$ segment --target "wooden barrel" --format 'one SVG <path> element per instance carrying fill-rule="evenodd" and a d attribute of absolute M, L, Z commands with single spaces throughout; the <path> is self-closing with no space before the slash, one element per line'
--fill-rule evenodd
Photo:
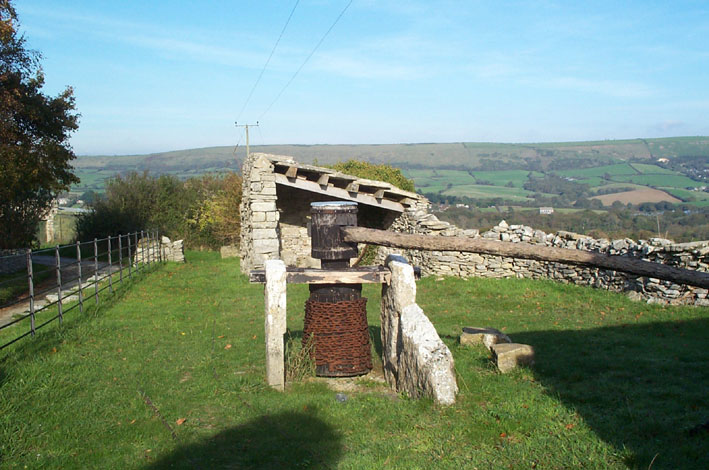
<path fill-rule="evenodd" d="M 329 202 L 317 202 L 311 203 L 311 238 L 312 246 L 311 253 L 312 257 L 324 261 L 332 261 L 340 263 L 347 262 L 345 267 L 349 265 L 349 259 L 357 257 L 357 243 L 343 242 L 340 226 L 357 226 L 357 203 L 344 201 L 331 201 Z M 329 263 L 323 263 L 323 268 L 330 267 L 337 267 Z"/>

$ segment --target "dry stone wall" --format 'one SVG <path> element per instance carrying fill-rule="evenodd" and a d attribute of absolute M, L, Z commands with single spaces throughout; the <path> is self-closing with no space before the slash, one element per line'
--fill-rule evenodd
<path fill-rule="evenodd" d="M 632 299 L 661 304 L 709 306 L 708 290 L 647 277 L 641 277 L 616 271 L 581 266 L 481 254 L 441 251 L 381 249 L 379 258 L 382 262 L 388 253 L 402 253 L 415 265 L 421 266 L 422 275 L 472 277 L 492 277 L 543 278 L 618 291 L 627 291 Z M 420 209 L 406 212 L 394 224 L 392 228 L 399 232 L 439 236 L 459 236 L 475 238 L 479 237 L 516 243 L 523 242 L 545 246 L 584 250 L 612 255 L 627 256 L 683 268 L 709 272 L 709 241 L 679 243 L 659 238 L 636 241 L 627 238 L 618 240 L 596 239 L 575 233 L 562 231 L 552 234 L 521 225 L 508 225 L 504 220 L 487 232 L 480 233 L 476 230 L 463 230 L 440 219 L 424 210 Z"/>
<path fill-rule="evenodd" d="M 137 248 L 133 254 L 133 262 L 136 264 L 141 263 L 154 262 L 160 258 L 165 261 L 185 263 L 183 240 L 171 241 L 168 237 L 162 236 L 159 246 L 154 240 L 149 241 L 146 239 L 139 240 Z"/>

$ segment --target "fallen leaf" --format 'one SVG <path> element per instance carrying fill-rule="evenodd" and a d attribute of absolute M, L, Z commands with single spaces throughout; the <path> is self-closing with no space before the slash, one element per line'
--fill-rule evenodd
<path fill-rule="evenodd" d="M 57 348 L 55 347 L 53 347 L 51 351 L 52 353 L 56 353 L 57 352 Z"/>
<path fill-rule="evenodd" d="M 500 437 L 502 438 L 506 438 L 507 436 L 508 435 L 504 432 L 502 432 L 501 434 L 500 432 Z"/>
<path fill-rule="evenodd" d="M 186 420 L 186 418 L 180 418 L 176 420 L 176 423 L 178 426 L 183 424 Z"/>
<path fill-rule="evenodd" d="M 130 421 L 130 424 L 134 424 L 136 421 L 136 419 L 132 419 L 134 420 Z"/>
<path fill-rule="evenodd" d="M 185 332 L 181 332 L 181 335 L 185 335 Z"/>
<path fill-rule="evenodd" d="M 227 344 L 224 348 L 226 350 L 227 350 L 231 349 L 232 345 L 231 344 Z"/>
<path fill-rule="evenodd" d="M 255 335 L 253 335 L 252 339 L 256 339 L 258 337 Z"/>
<path fill-rule="evenodd" d="M 224 335 L 220 335 L 219 337 L 218 335 L 218 339 L 220 339 L 224 338 Z"/>
<path fill-rule="evenodd" d="M 568 430 L 569 430 L 575 427 L 575 424 L 574 423 L 570 423 L 566 425 L 565 424 L 565 428 Z"/>

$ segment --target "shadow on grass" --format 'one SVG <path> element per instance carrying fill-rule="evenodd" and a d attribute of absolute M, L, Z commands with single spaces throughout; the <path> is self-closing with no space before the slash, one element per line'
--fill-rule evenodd
<path fill-rule="evenodd" d="M 340 435 L 333 427 L 313 415 L 300 412 L 285 412 L 279 414 L 259 417 L 242 425 L 225 430 L 200 442 L 183 446 L 171 454 L 146 467 L 146 470 L 191 468 L 220 469 L 298 469 L 333 468 L 343 453 Z"/>
<path fill-rule="evenodd" d="M 696 320 L 625 325 L 587 330 L 521 332 L 513 335 L 514 341 L 535 346 L 536 362 L 532 372 L 551 394 L 557 396 L 569 407 L 575 410 L 599 437 L 615 446 L 625 457 L 625 463 L 630 467 L 647 468 L 655 458 L 652 468 L 709 468 L 709 432 L 688 432 L 693 428 L 709 419 L 709 318 Z"/>
<path fill-rule="evenodd" d="M 376 355 L 381 358 L 383 350 L 381 335 L 381 326 L 373 326 L 371 325 L 368 327 L 369 331 L 369 335 L 375 349 Z"/>

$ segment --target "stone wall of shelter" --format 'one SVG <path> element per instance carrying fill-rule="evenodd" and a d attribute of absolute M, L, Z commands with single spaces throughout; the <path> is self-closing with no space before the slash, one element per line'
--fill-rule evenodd
<path fill-rule="evenodd" d="M 481 254 L 443 251 L 403 250 L 382 248 L 378 260 L 382 262 L 388 253 L 402 253 L 413 264 L 421 267 L 422 275 L 469 277 L 492 277 L 543 278 L 618 291 L 626 291 L 632 299 L 661 304 L 709 306 L 708 289 L 696 288 L 654 278 L 636 276 L 616 271 L 589 267 Z M 546 246 L 584 250 L 612 255 L 628 256 L 682 268 L 709 272 L 709 241 L 679 243 L 659 238 L 636 241 L 627 238 L 618 240 L 596 239 L 574 233 L 562 231 L 552 234 L 521 225 L 508 225 L 504 220 L 488 231 L 481 234 L 476 230 L 463 230 L 438 218 L 424 210 L 415 210 L 407 212 L 397 219 L 392 229 L 400 232 L 439 236 L 479 237 L 516 243 L 523 242 Z"/>
<path fill-rule="evenodd" d="M 240 235 L 241 265 L 242 272 L 247 272 L 255 267 L 263 267 L 265 260 L 279 258 L 280 247 L 278 225 L 280 216 L 276 206 L 277 195 L 272 163 L 266 158 L 255 154 L 246 160 L 242 166 L 243 186 L 243 191 L 240 209 L 242 226 Z"/>

